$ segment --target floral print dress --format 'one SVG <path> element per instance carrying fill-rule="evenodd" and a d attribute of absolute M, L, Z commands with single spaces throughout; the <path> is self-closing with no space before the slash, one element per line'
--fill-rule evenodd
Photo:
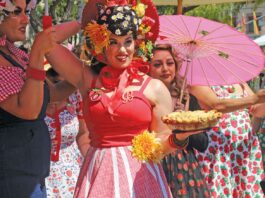
<path fill-rule="evenodd" d="M 162 164 L 165 175 L 173 196 L 175 198 L 206 198 L 211 197 L 204 178 L 202 174 L 200 165 L 199 165 L 194 152 L 203 152 L 207 148 L 208 142 L 208 138 L 206 133 L 202 133 L 200 134 L 192 135 L 189 139 L 189 143 L 186 149 L 181 150 L 177 150 L 173 153 L 168 155 L 162 160 Z M 188 105 L 190 110 L 197 110 L 201 108 L 198 105 L 197 101 L 194 96 L 189 96 Z M 177 104 L 175 99 L 173 96 L 173 104 Z M 181 108 L 174 106 L 175 111 Z M 198 144 L 194 144 L 195 141 Z"/>
<path fill-rule="evenodd" d="M 260 126 L 259 132 L 257 134 L 259 138 L 261 148 L 262 152 L 263 166 L 264 169 L 265 167 L 265 118 L 264 116 Z M 263 87 L 261 88 L 265 89 L 265 77 L 263 80 Z"/>
<path fill-rule="evenodd" d="M 218 123 L 218 127 L 209 130 L 208 133 L 210 139 L 210 143 L 205 153 L 197 153 L 198 160 L 201 165 L 202 166 L 206 181 L 210 189 L 212 197 L 255 198 L 263 197 L 264 196 L 261 188 L 259 184 L 263 177 L 263 172 L 260 145 L 257 136 L 252 131 L 250 118 L 247 109 L 242 109 L 244 110 L 235 111 L 231 113 L 225 113 Z M 238 98 L 242 96 L 231 93 L 231 86 L 214 86 L 212 88 L 219 98 Z"/>
<path fill-rule="evenodd" d="M 201 172 L 201 168 L 198 163 L 196 158 L 195 153 L 193 148 L 190 147 L 184 150 L 177 150 L 174 154 L 170 154 L 163 159 L 162 163 L 163 169 L 173 196 L 175 198 L 209 198 L 210 196 L 206 183 Z"/>
<path fill-rule="evenodd" d="M 74 193 L 76 184 L 80 170 L 82 164 L 83 158 L 78 148 L 76 141 L 76 137 L 78 133 L 79 129 L 79 119 L 83 117 L 82 108 L 82 102 L 80 93 L 76 92 L 69 96 L 67 105 L 61 109 L 58 109 L 59 122 L 61 131 L 61 137 L 59 155 L 59 159 L 55 161 L 51 160 L 50 171 L 50 175 L 46 179 L 47 197 L 52 198 L 72 198 Z M 55 139 L 56 133 L 56 120 L 55 116 L 47 115 L 45 121 L 48 127 L 52 141 L 52 150 L 51 157 L 55 153 L 56 145 Z"/>
<path fill-rule="evenodd" d="M 257 134 L 259 138 L 261 148 L 262 152 L 263 166 L 264 169 L 265 167 L 265 118 L 263 118 L 260 128 L 259 132 Z"/>

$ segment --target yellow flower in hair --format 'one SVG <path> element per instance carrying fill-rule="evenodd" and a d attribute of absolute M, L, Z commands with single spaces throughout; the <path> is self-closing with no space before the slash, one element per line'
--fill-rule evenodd
<path fill-rule="evenodd" d="M 107 26 L 106 24 L 100 25 L 93 21 L 86 26 L 84 31 L 84 35 L 89 37 L 92 45 L 94 46 L 94 49 L 97 55 L 103 52 L 103 48 L 106 47 L 108 47 L 109 43 L 110 34 L 111 34 L 109 30 L 108 31 Z"/>
<path fill-rule="evenodd" d="M 138 24 L 138 20 L 135 18 L 134 17 L 133 21 L 136 26 Z"/>
<path fill-rule="evenodd" d="M 139 48 L 143 51 L 142 52 L 146 53 L 147 51 L 147 50 L 146 46 L 145 41 L 143 41 L 139 44 Z"/>
<path fill-rule="evenodd" d="M 145 13 L 146 6 L 142 3 L 138 3 L 135 8 L 135 11 L 138 17 L 142 17 L 140 18 L 144 17 Z"/>
<path fill-rule="evenodd" d="M 141 34 L 145 34 L 149 32 L 150 32 L 151 28 L 151 26 L 147 25 L 142 23 L 139 28 Z"/>
<path fill-rule="evenodd" d="M 151 133 L 146 130 L 144 132 L 134 137 L 132 141 L 132 156 L 139 160 L 139 161 L 143 161 L 147 162 L 150 161 L 159 162 L 163 155 L 162 148 L 162 146 L 158 139 L 155 137 L 154 133 Z"/>

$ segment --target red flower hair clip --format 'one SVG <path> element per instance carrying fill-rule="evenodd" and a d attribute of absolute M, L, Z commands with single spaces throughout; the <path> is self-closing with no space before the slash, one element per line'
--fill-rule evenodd
<path fill-rule="evenodd" d="M 115 6 L 119 5 L 120 6 L 124 5 L 128 5 L 128 4 L 127 0 L 107 0 L 107 7 Z"/>

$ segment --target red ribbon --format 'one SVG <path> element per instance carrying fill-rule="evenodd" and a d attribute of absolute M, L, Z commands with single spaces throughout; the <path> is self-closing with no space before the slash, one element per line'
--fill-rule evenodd
<path fill-rule="evenodd" d="M 125 0 L 109 0 L 107 3 L 107 7 L 118 6 L 123 6 L 128 5 L 127 1 Z"/>
<path fill-rule="evenodd" d="M 114 115 L 114 110 L 116 109 L 120 99 L 121 99 L 125 88 L 132 83 L 134 79 L 137 79 L 139 82 L 145 74 L 148 73 L 149 69 L 149 64 L 141 60 L 136 60 L 132 61 L 131 65 L 127 67 L 127 68 L 123 70 L 119 70 L 114 68 L 110 66 L 107 66 L 102 69 L 100 73 L 100 78 L 101 82 L 105 89 L 106 88 L 112 90 L 114 90 L 114 93 L 109 104 L 108 108 L 108 112 L 112 115 Z"/>
<path fill-rule="evenodd" d="M 52 146 L 51 157 L 51 161 L 57 162 L 58 160 L 59 162 L 59 157 L 61 142 L 61 128 L 59 116 L 60 111 L 56 109 L 55 114 L 55 136 L 52 140 L 51 138 Z M 54 149 L 55 146 L 55 151 Z"/>

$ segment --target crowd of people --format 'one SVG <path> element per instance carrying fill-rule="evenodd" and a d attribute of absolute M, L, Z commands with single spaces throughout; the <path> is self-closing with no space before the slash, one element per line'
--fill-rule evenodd
<path fill-rule="evenodd" d="M 180 100 L 183 77 L 177 74 L 182 64 L 171 44 L 150 44 L 157 30 L 152 18 L 156 11 L 151 1 L 144 1 L 108 0 L 92 0 L 88 1 L 81 24 L 77 21 L 69 22 L 48 28 L 37 34 L 29 54 L 18 48 L 14 43 L 18 41 L 24 41 L 26 28 L 29 22 L 29 11 L 34 8 L 34 0 L 7 0 L 0 4 L 0 161 L 0 195 L 5 198 L 78 197 L 152 197 L 156 198 L 175 197 L 256 197 L 264 197 L 262 190 L 262 182 L 264 175 L 261 149 L 257 134 L 252 128 L 254 118 L 265 116 L 265 89 L 253 92 L 246 83 L 220 86 L 189 86 L 184 91 L 184 98 Z M 175 111 L 186 111 L 199 109 L 209 110 L 214 109 L 224 114 L 215 127 L 210 129 L 177 133 L 171 130 L 162 122 L 161 117 Z M 153 133 L 160 143 L 163 155 L 160 162 L 148 161 L 140 161 L 132 155 L 132 140 L 147 130 Z M 59 43 L 79 32 L 82 28 L 84 32 L 84 49 L 92 58 L 90 66 L 86 66 L 81 59 Z M 45 57 L 52 67 L 46 73 L 43 63 Z M 148 8 L 150 13 L 144 11 Z"/>

